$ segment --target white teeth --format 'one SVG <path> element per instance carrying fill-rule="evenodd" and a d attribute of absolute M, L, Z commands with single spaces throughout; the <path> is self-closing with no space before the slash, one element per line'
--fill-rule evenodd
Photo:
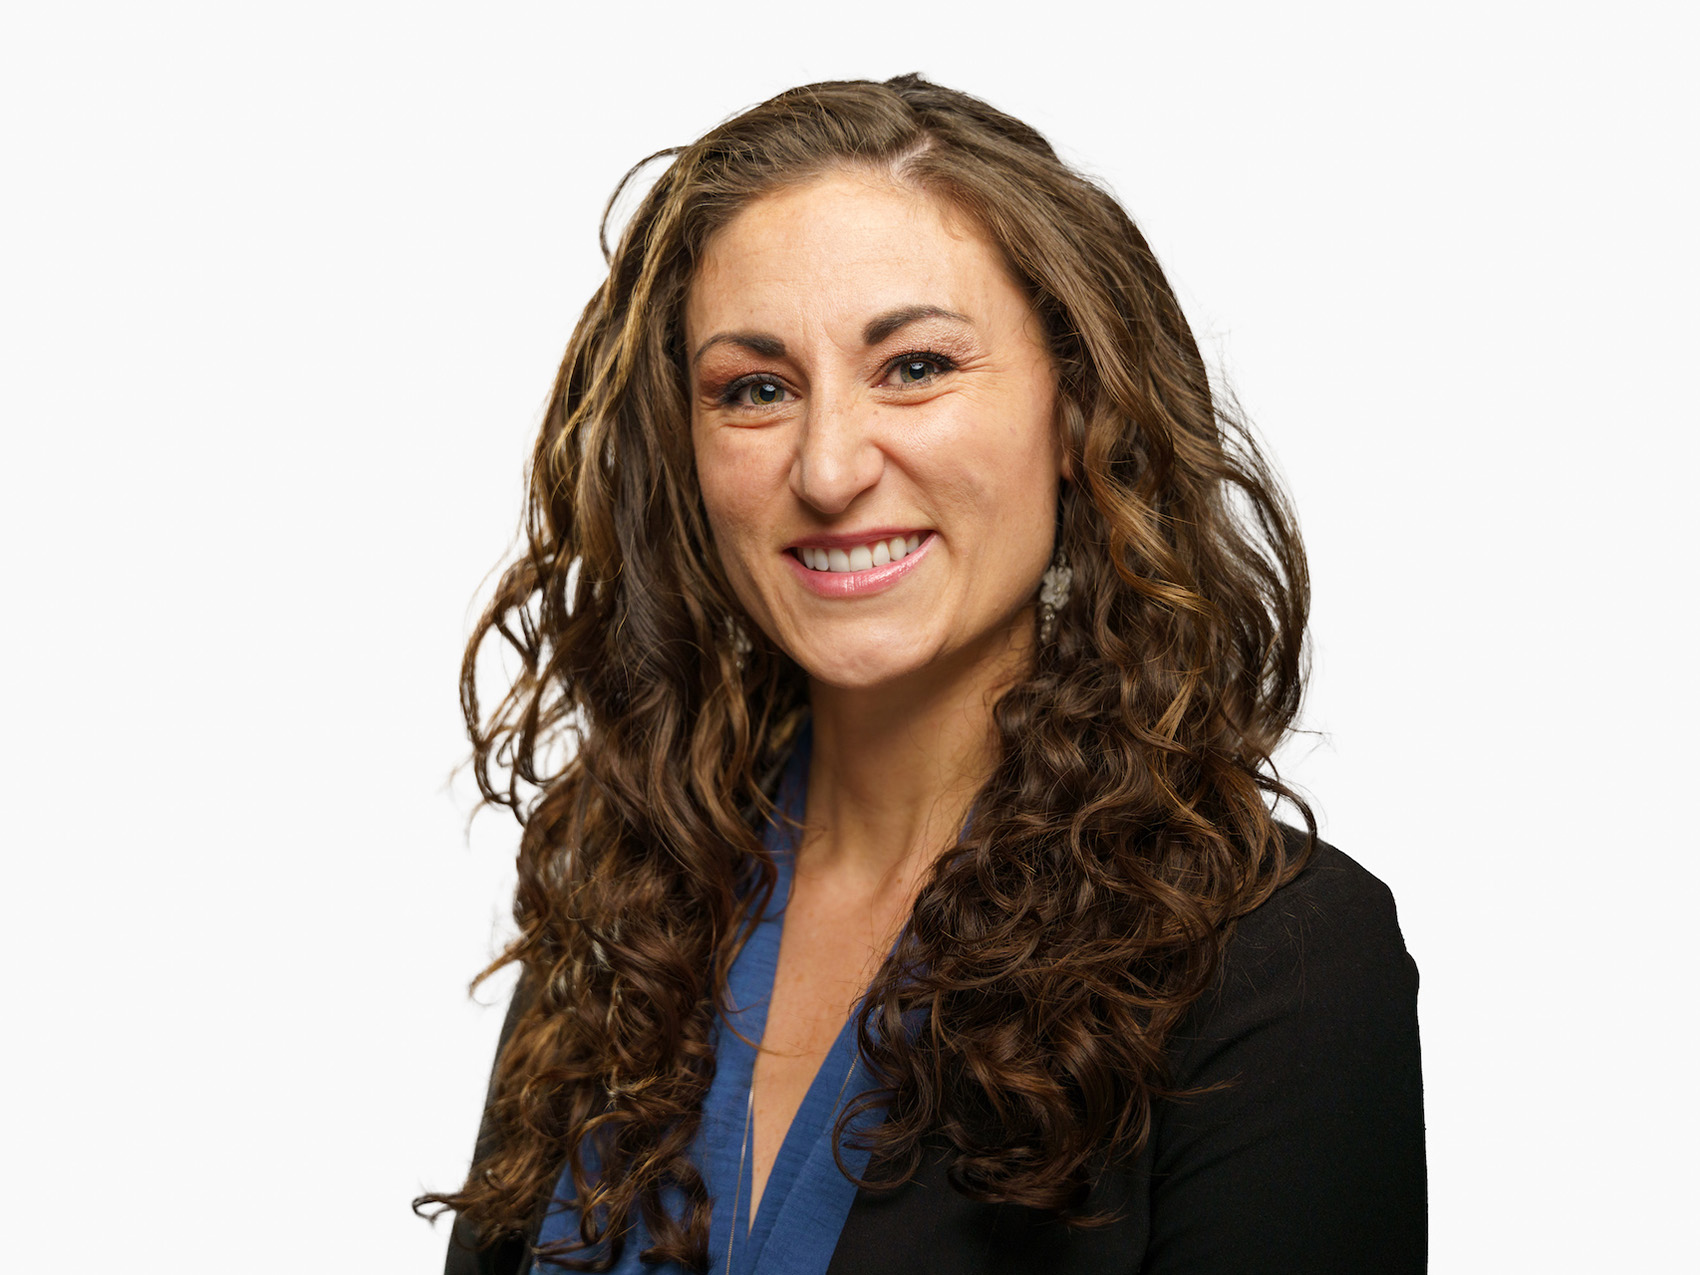
<path fill-rule="evenodd" d="M 894 537 L 886 541 L 878 541 L 844 550 L 837 548 L 825 549 L 807 546 L 799 547 L 799 556 L 804 565 L 815 571 L 849 572 L 861 571 L 899 561 L 919 547 L 921 535 L 907 537 Z"/>

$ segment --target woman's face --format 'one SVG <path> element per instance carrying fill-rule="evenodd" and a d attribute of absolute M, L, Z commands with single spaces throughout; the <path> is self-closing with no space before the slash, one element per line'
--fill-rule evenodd
<path fill-rule="evenodd" d="M 1062 454 L 1053 421 L 1054 373 L 1038 320 L 992 244 L 946 204 L 873 173 L 836 172 L 753 202 L 711 240 L 689 292 L 685 317 L 695 459 L 705 505 L 726 574 L 749 615 L 818 682 L 849 689 L 885 685 L 937 663 L 981 662 L 1026 646 L 1035 591 L 1051 557 Z"/>

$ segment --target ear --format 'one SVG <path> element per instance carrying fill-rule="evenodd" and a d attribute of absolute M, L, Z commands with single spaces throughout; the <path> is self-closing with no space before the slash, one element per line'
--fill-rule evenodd
<path fill-rule="evenodd" d="M 1055 467 L 1059 478 L 1067 484 L 1075 481 L 1074 467 L 1069 436 L 1069 419 L 1071 414 L 1066 407 L 1067 402 L 1059 388 L 1054 402 L 1053 413 L 1053 442 L 1055 457 Z"/>

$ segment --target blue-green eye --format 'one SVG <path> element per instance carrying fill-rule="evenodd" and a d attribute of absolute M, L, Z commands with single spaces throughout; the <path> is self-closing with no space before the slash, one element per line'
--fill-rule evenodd
<path fill-rule="evenodd" d="M 949 359 L 939 355 L 918 353 L 902 356 L 892 365 L 898 384 L 905 386 L 913 386 L 926 383 L 951 370 L 954 366 Z"/>
<path fill-rule="evenodd" d="M 730 405 L 759 406 L 770 406 L 782 402 L 788 392 L 776 381 L 758 376 L 732 383 L 723 394 L 723 401 Z"/>

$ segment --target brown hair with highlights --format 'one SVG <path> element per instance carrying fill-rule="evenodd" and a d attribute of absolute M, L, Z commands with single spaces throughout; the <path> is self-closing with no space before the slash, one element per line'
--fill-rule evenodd
<path fill-rule="evenodd" d="M 416 1200 L 454 1210 L 486 1241 L 527 1232 L 566 1164 L 579 1184 L 580 1237 L 543 1257 L 573 1269 L 608 1269 L 640 1212 L 656 1258 L 706 1268 L 709 1197 L 689 1154 L 713 1071 L 712 1030 L 738 940 L 776 882 L 759 830 L 773 810 L 768 784 L 808 708 L 805 677 L 743 614 L 720 567 L 694 475 L 682 342 L 682 304 L 707 242 L 752 200 L 841 165 L 878 170 L 950 202 L 998 244 L 1045 326 L 1058 372 L 1058 420 L 1073 478 L 1062 486 L 1059 535 L 1075 575 L 1055 636 L 993 710 L 1000 751 L 962 840 L 937 858 L 900 940 L 869 986 L 858 1027 L 865 1064 L 888 1115 L 869 1135 L 868 1189 L 907 1181 L 933 1153 L 949 1157 L 951 1183 L 970 1197 L 1043 1209 L 1071 1227 L 1103 1223 L 1081 1209 L 1096 1173 L 1142 1146 L 1165 1081 L 1165 1041 L 1215 977 L 1230 926 L 1294 873 L 1315 837 L 1309 808 L 1277 778 L 1270 758 L 1300 706 L 1309 581 L 1294 521 L 1265 461 L 1210 379 L 1176 299 L 1145 240 L 1113 196 L 1063 163 L 1036 131 L 974 98 L 907 75 L 888 82 L 825 82 L 782 93 L 675 151 L 626 226 L 568 347 L 531 461 L 525 542 L 470 639 L 461 673 L 462 702 L 484 801 L 509 807 L 522 824 L 514 941 L 481 977 L 518 962 L 524 1007 L 496 1064 L 486 1134 L 463 1187 Z M 478 651 L 494 634 L 518 657 L 518 672 L 487 716 L 474 683 Z M 1270 812 L 1273 800 L 1293 801 L 1310 833 L 1286 836 Z M 662 1207 L 665 1187 L 683 1193 L 683 1217 Z"/>

